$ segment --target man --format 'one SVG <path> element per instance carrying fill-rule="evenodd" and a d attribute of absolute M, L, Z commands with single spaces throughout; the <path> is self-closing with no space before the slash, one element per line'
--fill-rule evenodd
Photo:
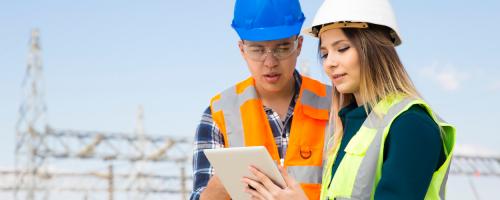
<path fill-rule="evenodd" d="M 296 62 L 301 50 L 303 39 L 299 34 L 305 18 L 301 10 L 299 0 L 236 0 L 232 26 L 238 34 L 241 40 L 238 44 L 242 57 L 246 61 L 251 77 L 241 82 L 213 97 L 209 107 L 205 111 L 195 137 L 195 144 L 193 158 L 194 183 L 191 199 L 229 199 L 229 196 L 210 164 L 203 153 L 203 149 L 244 146 L 265 146 L 274 160 L 284 166 L 289 173 L 299 182 L 310 199 L 319 199 L 325 135 L 325 129 L 328 121 L 331 96 L 329 87 L 317 81 L 299 74 L 295 69 Z"/>

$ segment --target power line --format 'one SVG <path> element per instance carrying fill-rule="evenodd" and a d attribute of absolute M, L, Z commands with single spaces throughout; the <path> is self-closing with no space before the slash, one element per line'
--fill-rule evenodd
<path fill-rule="evenodd" d="M 15 170 L 0 172 L 13 185 L 0 186 L 0 190 L 14 190 L 14 199 L 23 199 L 30 200 L 51 198 L 52 192 L 59 192 L 63 191 L 81 195 L 85 198 L 94 195 L 107 192 L 108 199 L 112 199 L 121 194 L 136 199 L 146 199 L 154 194 L 177 194 L 181 200 L 186 198 L 187 188 L 190 179 L 184 175 L 184 169 L 188 166 L 188 162 L 191 151 L 191 144 L 187 139 L 164 136 L 146 135 L 144 129 L 144 114 L 141 106 L 138 111 L 136 129 L 133 133 L 115 133 L 95 131 L 67 130 L 61 130 L 50 126 L 47 117 L 47 109 L 44 97 L 44 87 L 40 37 L 39 31 L 35 29 L 31 35 L 30 46 L 25 77 L 22 84 L 23 90 L 23 96 L 19 111 L 19 116 L 16 126 Z M 99 171 L 88 171 L 95 166 L 105 170 Z M 154 167 L 163 169 L 157 172 L 149 169 Z"/>
<path fill-rule="evenodd" d="M 450 173 L 456 175 L 479 176 L 487 176 L 500 177 L 500 157 L 495 156 L 471 155 L 464 155 L 458 154 L 453 157 L 451 166 Z"/>

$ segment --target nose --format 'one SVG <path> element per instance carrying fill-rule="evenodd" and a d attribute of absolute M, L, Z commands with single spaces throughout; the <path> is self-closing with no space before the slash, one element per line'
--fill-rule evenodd
<path fill-rule="evenodd" d="M 279 62 L 277 58 L 273 55 L 272 51 L 267 51 L 265 57 L 264 62 L 264 66 L 272 68 L 273 67 L 277 66 Z"/>
<path fill-rule="evenodd" d="M 338 59 L 335 58 L 332 54 L 328 54 L 326 58 L 323 61 L 323 66 L 326 68 L 324 69 L 334 68 L 338 66 Z"/>

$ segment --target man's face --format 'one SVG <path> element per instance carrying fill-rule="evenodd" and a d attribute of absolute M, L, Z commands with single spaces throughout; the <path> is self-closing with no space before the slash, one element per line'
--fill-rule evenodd
<path fill-rule="evenodd" d="M 267 92 L 280 92 L 289 88 L 293 81 L 293 74 L 298 56 L 301 50 L 303 40 L 302 36 L 294 36 L 289 38 L 277 40 L 256 42 L 248 41 L 240 41 L 239 44 L 240 51 L 248 66 L 250 72 L 255 81 L 256 87 L 260 90 Z"/>

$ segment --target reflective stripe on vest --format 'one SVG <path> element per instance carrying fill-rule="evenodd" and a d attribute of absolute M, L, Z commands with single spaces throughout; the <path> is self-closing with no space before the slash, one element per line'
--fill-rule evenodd
<path fill-rule="evenodd" d="M 379 159 L 379 155 L 383 134 L 385 128 L 392 120 L 406 105 L 412 101 L 411 99 L 405 99 L 390 108 L 386 115 L 381 119 L 373 112 L 370 113 L 369 116 L 362 126 L 372 129 L 377 129 L 375 136 L 366 153 L 362 161 L 360 166 L 355 180 L 351 198 L 354 199 L 370 199 L 372 192 L 377 167 L 377 163 Z"/>
<path fill-rule="evenodd" d="M 229 142 L 228 140 L 229 146 L 238 147 L 245 146 L 243 134 L 243 122 L 241 121 L 241 117 L 240 106 L 246 102 L 253 99 L 258 99 L 258 96 L 254 87 L 249 85 L 241 94 L 236 94 L 236 87 L 234 86 L 221 93 L 221 98 L 218 100 L 212 103 L 213 110 L 216 112 L 222 109 L 226 128 L 226 132 L 228 136 Z"/>
<path fill-rule="evenodd" d="M 301 103 L 320 110 L 330 110 L 332 91 L 330 87 L 327 87 L 326 94 L 326 96 L 324 97 L 317 96 L 316 94 L 308 90 L 305 90 L 302 92 Z"/>
<path fill-rule="evenodd" d="M 340 165 L 336 172 L 330 186 L 331 166 L 325 168 L 328 174 L 322 184 L 329 184 L 330 188 L 323 187 L 327 190 L 322 192 L 323 198 L 348 199 L 364 200 L 373 199 L 374 189 L 380 179 L 383 155 L 383 149 L 381 148 L 389 131 L 389 127 L 395 118 L 400 114 L 408 109 L 413 105 L 421 105 L 425 107 L 430 114 L 432 112 L 425 102 L 415 99 L 405 98 L 397 95 L 394 101 L 385 100 L 374 108 L 383 115 L 379 118 L 375 112 L 371 112 L 359 130 L 346 147 L 346 154 L 340 163 Z M 432 113 L 431 116 L 439 126 L 451 128 L 442 138 L 447 156 L 447 160 L 443 164 L 434 174 L 426 198 L 439 198 L 444 199 L 444 188 L 446 183 L 454 140 L 454 128 L 444 122 Z M 334 155 L 329 157 L 329 159 L 335 159 L 337 151 Z M 437 189 L 433 188 L 434 184 L 439 184 Z M 330 160 L 327 165 L 333 165 Z M 430 194 L 438 192 L 435 190 L 439 190 L 439 194 Z M 453 138 L 446 138 L 447 135 Z M 447 149 L 451 149 L 450 153 Z"/>
<path fill-rule="evenodd" d="M 297 182 L 304 183 L 321 184 L 322 167 L 320 166 L 288 166 L 287 169 L 288 174 L 295 178 Z"/>

